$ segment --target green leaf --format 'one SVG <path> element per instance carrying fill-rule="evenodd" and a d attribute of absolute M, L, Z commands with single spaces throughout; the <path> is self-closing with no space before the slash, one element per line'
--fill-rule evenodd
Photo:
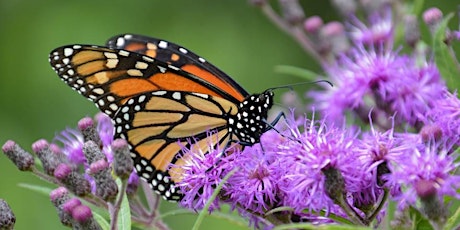
<path fill-rule="evenodd" d="M 248 224 L 247 221 L 242 218 L 241 217 L 230 214 L 219 212 L 213 212 L 212 215 L 210 215 L 211 218 L 224 220 L 236 226 L 247 228 L 247 229 L 251 229 Z"/>
<path fill-rule="evenodd" d="M 424 0 L 415 0 L 412 2 L 412 6 L 411 13 L 414 15 L 420 15 L 422 11 L 424 8 Z"/>
<path fill-rule="evenodd" d="M 298 223 L 294 224 L 289 224 L 277 226 L 272 230 L 296 229 L 305 229 L 318 230 L 316 229 L 323 230 L 372 230 L 372 228 L 367 227 L 363 227 L 351 225 L 317 225 L 306 223 Z"/>
<path fill-rule="evenodd" d="M 120 191 L 123 191 L 122 203 L 121 204 L 120 209 L 118 214 L 117 223 L 118 230 L 130 230 L 131 228 L 131 216 L 129 202 L 126 194 L 125 189 L 120 189 Z M 120 179 L 119 178 L 116 181 L 120 188 L 122 184 Z"/>
<path fill-rule="evenodd" d="M 433 228 L 429 221 L 419 212 L 420 211 L 416 209 L 411 206 L 409 210 L 410 216 L 412 220 L 413 226 L 414 224 L 413 229 L 422 230 L 433 230 Z"/>
<path fill-rule="evenodd" d="M 448 219 L 444 228 L 445 229 L 456 229 L 455 226 L 457 226 L 459 224 L 460 220 L 460 207 L 458 207 L 452 216 Z"/>
<path fill-rule="evenodd" d="M 96 221 L 97 221 L 100 226 L 101 226 L 102 230 L 108 230 L 110 229 L 110 225 L 107 221 L 107 220 L 97 213 L 93 212 L 93 216 Z"/>
<path fill-rule="evenodd" d="M 24 188 L 40 193 L 44 195 L 49 196 L 50 192 L 54 189 L 47 187 L 45 187 L 37 185 L 30 184 L 24 183 L 19 183 L 18 186 Z"/>
<path fill-rule="evenodd" d="M 435 62 L 439 70 L 441 75 L 446 81 L 449 88 L 457 89 L 460 88 L 460 82 L 458 78 L 460 78 L 460 71 L 455 58 L 450 52 L 450 48 L 444 43 L 445 35 L 448 23 L 453 17 L 453 13 L 448 14 L 440 24 L 437 30 L 434 35 L 432 48 L 433 48 Z"/>
<path fill-rule="evenodd" d="M 170 211 L 162 213 L 155 219 L 162 219 L 167 218 L 173 216 L 173 217 L 181 215 L 193 215 L 197 214 L 186 209 L 175 209 Z"/>
<path fill-rule="evenodd" d="M 279 212 L 288 211 L 292 212 L 293 210 L 293 208 L 288 206 L 281 206 L 283 207 L 279 207 L 272 209 L 265 213 L 265 215 L 269 215 Z"/>
<path fill-rule="evenodd" d="M 279 65 L 275 67 L 275 72 L 285 74 L 291 75 L 299 77 L 308 81 L 314 81 L 318 80 L 318 78 L 319 74 L 316 73 L 302 68 L 291 66 L 283 65 Z"/>

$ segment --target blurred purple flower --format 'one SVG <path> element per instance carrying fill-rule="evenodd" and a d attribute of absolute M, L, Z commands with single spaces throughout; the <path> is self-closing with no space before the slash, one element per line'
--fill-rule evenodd
<path fill-rule="evenodd" d="M 429 111 L 427 118 L 425 122 L 426 125 L 433 125 L 440 129 L 441 129 L 443 138 L 449 138 L 455 140 L 460 132 L 460 101 L 457 96 L 457 93 L 451 93 L 446 90 L 443 94 L 443 97 L 437 100 L 433 105 Z"/>
<path fill-rule="evenodd" d="M 387 175 L 387 179 L 390 184 L 398 184 L 403 188 L 402 193 L 398 196 L 394 197 L 398 202 L 398 208 L 403 209 L 409 205 L 416 205 L 417 195 L 416 188 L 417 184 L 429 182 L 433 183 L 437 194 L 440 197 L 447 195 L 460 200 L 460 194 L 458 189 L 460 188 L 460 176 L 454 174 L 455 171 L 460 165 L 456 160 L 458 159 L 458 153 L 452 153 L 453 144 L 442 140 L 436 142 L 432 141 L 424 145 L 420 145 L 407 152 L 405 155 L 401 155 L 395 163 L 389 165 L 392 173 Z"/>
<path fill-rule="evenodd" d="M 356 16 L 352 16 L 348 25 L 351 39 L 356 43 L 360 43 L 369 45 L 392 44 L 394 37 L 393 35 L 394 31 L 394 24 L 392 18 L 392 11 L 390 7 L 384 7 L 384 9 L 380 11 L 374 11 L 368 18 L 368 25 L 365 23 L 359 20 Z"/>

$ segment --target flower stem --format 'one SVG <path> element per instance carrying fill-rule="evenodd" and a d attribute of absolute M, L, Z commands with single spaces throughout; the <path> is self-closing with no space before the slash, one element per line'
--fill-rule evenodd
<path fill-rule="evenodd" d="M 317 53 L 312 44 L 309 38 L 303 33 L 302 29 L 296 26 L 292 26 L 281 18 L 273 9 L 269 4 L 264 4 L 261 8 L 266 17 L 280 29 L 295 39 L 307 53 L 311 55 L 315 59 L 322 64 L 327 62 Z"/>
<path fill-rule="evenodd" d="M 385 205 L 389 195 L 389 192 L 387 188 L 386 189 L 385 187 L 384 192 L 380 201 L 379 204 L 371 215 L 366 218 L 366 221 L 369 223 L 373 221 L 377 216 L 384 206 Z"/>
<path fill-rule="evenodd" d="M 363 226 L 367 226 L 368 224 L 368 222 L 367 221 L 362 219 L 362 218 L 350 205 L 346 200 L 344 196 L 343 195 L 338 197 L 337 196 L 336 201 L 337 203 L 347 215 L 353 223 Z"/>
<path fill-rule="evenodd" d="M 117 230 L 117 224 L 118 214 L 120 210 L 122 201 L 125 196 L 123 195 L 125 194 L 128 183 L 127 180 L 122 180 L 121 184 L 121 188 L 119 192 L 119 196 L 114 205 L 110 204 L 109 205 L 109 211 L 111 223 L 110 224 L 110 229 L 113 230 Z"/>

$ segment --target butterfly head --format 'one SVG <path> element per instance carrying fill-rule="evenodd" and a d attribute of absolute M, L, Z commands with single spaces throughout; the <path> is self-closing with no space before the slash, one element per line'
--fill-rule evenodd
<path fill-rule="evenodd" d="M 273 94 L 272 90 L 267 90 L 260 94 L 254 94 L 247 97 L 244 101 L 239 104 L 238 113 L 234 116 L 229 119 L 229 131 L 233 133 L 241 142 L 242 144 L 251 145 L 260 142 L 260 136 L 266 131 L 267 127 L 267 122 L 268 110 L 272 107 L 273 103 Z"/>

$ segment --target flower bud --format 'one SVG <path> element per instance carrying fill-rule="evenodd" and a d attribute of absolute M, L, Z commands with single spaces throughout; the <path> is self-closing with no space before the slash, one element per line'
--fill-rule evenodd
<path fill-rule="evenodd" d="M 74 207 L 72 211 L 72 216 L 75 221 L 76 228 L 80 229 L 91 230 L 98 230 L 102 229 L 98 223 L 97 223 L 93 217 L 93 216 L 92 212 L 90 208 L 84 205 L 79 205 L 75 207 Z"/>
<path fill-rule="evenodd" d="M 76 195 L 78 196 L 82 196 L 87 194 L 90 193 L 91 189 L 90 183 L 84 178 L 84 176 L 73 170 L 69 165 L 62 163 L 56 167 L 55 173 L 54 171 L 54 176 L 60 181 L 71 191 Z"/>
<path fill-rule="evenodd" d="M 42 139 L 40 139 L 32 144 L 32 149 L 36 154 L 42 163 L 45 173 L 49 175 L 53 175 L 56 168 L 61 162 L 61 161 L 57 154 L 56 154 L 50 149 L 50 145 L 49 144 L 46 140 Z"/>
<path fill-rule="evenodd" d="M 304 30 L 311 34 L 315 34 L 318 33 L 323 25 L 324 24 L 322 19 L 318 16 L 311 16 L 304 21 Z"/>
<path fill-rule="evenodd" d="M 113 177 L 112 177 L 109 165 L 105 160 L 101 159 L 91 164 L 89 170 L 90 175 L 95 179 L 96 189 L 96 195 L 100 197 L 106 201 L 114 201 L 118 193 L 118 187 Z"/>
<path fill-rule="evenodd" d="M 281 9 L 283 17 L 285 18 L 287 22 L 293 25 L 299 24 L 300 23 L 305 19 L 305 15 L 303 10 L 298 1 L 299 0 L 279 0 L 279 2 Z"/>
<path fill-rule="evenodd" d="M 83 150 L 85 156 L 87 160 L 87 163 L 90 164 L 96 161 L 101 160 L 106 160 L 106 156 L 105 155 L 101 150 L 99 146 L 95 142 L 90 140 L 84 143 Z"/>
<path fill-rule="evenodd" d="M 31 170 L 31 169 L 34 164 L 34 157 L 29 153 L 24 150 L 17 144 L 13 141 L 9 140 L 2 146 L 2 150 L 7 157 L 14 163 L 19 170 L 23 171 L 27 171 Z"/>
<path fill-rule="evenodd" d="M 406 15 L 404 19 L 404 25 L 405 29 L 404 33 L 405 37 L 405 41 L 409 46 L 414 47 L 420 39 L 420 32 L 418 22 L 416 16 L 412 15 Z"/>
<path fill-rule="evenodd" d="M 422 210 L 428 218 L 436 223 L 443 223 L 447 219 L 448 211 L 444 204 L 441 201 L 437 195 L 437 191 L 435 182 L 430 181 L 426 180 L 420 180 L 414 186 L 417 194 L 420 198 L 422 206 Z"/>
<path fill-rule="evenodd" d="M 428 9 L 423 13 L 423 19 L 424 21 L 428 26 L 430 30 L 430 32 L 434 35 L 438 27 L 442 21 L 443 17 L 443 15 L 442 11 L 437 8 L 433 7 Z"/>
<path fill-rule="evenodd" d="M 344 16 L 346 16 L 346 17 L 355 13 L 357 8 L 357 5 L 355 0 L 332 0 L 331 2 L 340 13 Z"/>
<path fill-rule="evenodd" d="M 117 139 L 112 142 L 112 147 L 114 154 L 113 168 L 116 175 L 121 178 L 123 179 L 127 179 L 130 175 L 133 170 L 133 161 L 130 155 L 130 151 L 127 144 L 126 140 L 122 139 Z"/>
<path fill-rule="evenodd" d="M 0 229 L 9 230 L 13 230 L 15 224 L 16 218 L 14 214 L 9 206 L 5 200 L 1 199 L 0 200 Z"/>
<path fill-rule="evenodd" d="M 96 145 L 100 146 L 101 144 L 101 140 L 98 133 L 96 129 L 96 126 L 92 118 L 88 117 L 83 117 L 78 123 L 78 128 L 82 134 L 85 142 L 90 141 L 92 141 L 97 144 Z"/>

